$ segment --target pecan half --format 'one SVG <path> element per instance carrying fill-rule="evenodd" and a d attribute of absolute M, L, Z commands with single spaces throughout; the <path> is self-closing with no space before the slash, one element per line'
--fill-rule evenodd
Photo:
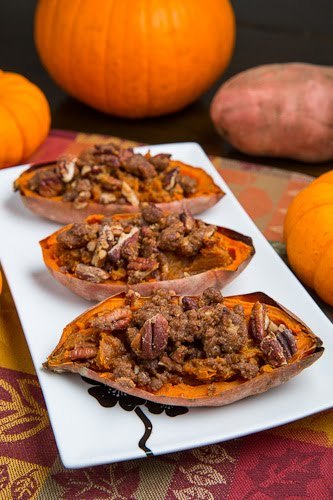
<path fill-rule="evenodd" d="M 269 334 L 260 342 L 260 348 L 262 351 L 267 362 L 274 367 L 278 367 L 287 364 L 287 362 L 282 345 L 280 343 L 277 339 L 274 334 Z"/>
<path fill-rule="evenodd" d="M 154 359 L 162 353 L 166 347 L 168 339 L 168 332 L 169 328 L 168 323 L 164 316 L 159 313 L 154 316 L 145 322 L 143 326 L 140 331 L 141 339 L 141 352 L 140 357 L 143 359 Z"/>
<path fill-rule="evenodd" d="M 281 345 L 285 356 L 288 361 L 297 351 L 297 347 L 295 338 L 291 330 L 290 330 L 286 327 L 280 324 L 279 331 L 276 333 L 276 337 L 278 341 Z M 280 326 L 281 327 L 285 328 L 280 330 Z"/>
<path fill-rule="evenodd" d="M 30 180 L 29 185 L 30 189 L 38 192 L 40 196 L 47 197 L 53 197 L 62 194 L 64 188 L 64 184 L 62 180 L 58 174 L 53 170 L 44 170 L 36 173 L 34 177 Z"/>
<path fill-rule="evenodd" d="M 78 263 L 75 269 L 75 276 L 80 279 L 95 283 L 100 283 L 108 279 L 109 278 L 109 274 L 105 271 L 104 270 L 97 267 L 85 265 L 86 264 Z"/>
<path fill-rule="evenodd" d="M 67 356 L 71 361 L 74 361 L 80 359 L 89 359 L 94 358 L 97 354 L 97 348 L 92 346 L 93 347 L 79 347 L 75 348 L 70 351 L 68 351 Z"/>
<path fill-rule="evenodd" d="M 89 326 L 93 328 L 97 328 L 99 330 L 106 330 L 111 331 L 118 330 L 122 330 L 126 329 L 129 325 L 132 317 L 132 313 L 130 309 L 126 308 L 117 308 L 109 312 L 100 315 L 93 318 L 89 321 Z"/>
<path fill-rule="evenodd" d="M 250 318 L 249 325 L 249 331 L 254 340 L 259 343 L 264 339 L 269 323 L 269 319 L 267 315 L 267 310 L 266 305 L 261 303 L 258 300 L 253 306 Z"/>
<path fill-rule="evenodd" d="M 134 206 L 138 206 L 139 205 L 139 201 L 134 190 L 125 182 L 123 182 L 122 185 L 121 193 L 128 202 L 129 203 Z"/>

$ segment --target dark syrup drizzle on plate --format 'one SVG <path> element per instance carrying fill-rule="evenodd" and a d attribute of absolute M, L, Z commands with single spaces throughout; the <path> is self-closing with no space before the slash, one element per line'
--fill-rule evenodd
<path fill-rule="evenodd" d="M 141 406 L 145 406 L 151 414 L 160 414 L 164 412 L 168 417 L 173 417 L 187 413 L 189 409 L 185 407 L 164 405 L 159 404 L 127 394 L 82 376 L 83 381 L 93 386 L 88 389 L 88 393 L 96 399 L 103 407 L 108 408 L 114 407 L 118 404 L 124 411 L 134 411 L 143 423 L 144 425 L 145 431 L 138 444 L 139 448 L 143 450 L 147 456 L 153 456 L 153 452 L 145 445 L 152 432 L 153 428 L 150 420 L 141 407 Z"/>

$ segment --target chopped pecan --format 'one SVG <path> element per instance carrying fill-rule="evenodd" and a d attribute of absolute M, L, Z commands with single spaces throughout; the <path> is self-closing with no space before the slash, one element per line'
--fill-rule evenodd
<path fill-rule="evenodd" d="M 107 142 L 109 143 L 95 144 L 93 147 L 91 151 L 94 156 L 97 156 L 103 154 L 107 154 L 118 155 L 120 147 L 119 145 L 112 142 Z"/>
<path fill-rule="evenodd" d="M 126 182 L 123 182 L 122 185 L 121 194 L 124 196 L 128 203 L 129 203 L 134 206 L 138 206 L 139 205 L 139 201 L 135 192 Z"/>
<path fill-rule="evenodd" d="M 90 165 L 83 165 L 81 169 L 81 176 L 85 177 L 86 176 L 92 171 L 92 169 Z"/>
<path fill-rule="evenodd" d="M 112 232 L 111 227 L 106 224 L 104 224 L 100 230 L 100 234 L 97 241 L 91 263 L 93 266 L 102 267 L 105 262 L 107 255 L 111 245 L 114 240 L 114 236 Z"/>
<path fill-rule="evenodd" d="M 127 161 L 134 155 L 133 148 L 121 148 L 119 152 L 119 158 L 122 164 L 123 164 Z"/>
<path fill-rule="evenodd" d="M 286 327 L 282 325 L 283 329 L 280 330 L 276 333 L 276 337 L 278 341 L 281 345 L 285 356 L 288 361 L 297 351 L 297 347 L 295 338 L 291 330 Z"/>
<path fill-rule="evenodd" d="M 183 189 L 185 195 L 189 195 L 195 193 L 195 192 L 197 188 L 197 180 L 194 178 L 189 176 L 183 175 L 181 175 L 179 180 L 180 184 Z"/>
<path fill-rule="evenodd" d="M 107 205 L 115 202 L 117 198 L 116 197 L 113 193 L 106 192 L 102 192 L 99 198 L 99 203 L 104 204 L 102 205 Z"/>
<path fill-rule="evenodd" d="M 83 223 L 74 223 L 71 228 L 66 231 L 59 232 L 56 238 L 57 238 L 57 242 L 61 244 L 65 247 L 69 249 L 74 249 L 84 247 L 88 242 L 96 237 L 97 233 L 97 226 Z"/>
<path fill-rule="evenodd" d="M 113 310 L 100 315 L 93 318 L 89 321 L 89 326 L 97 329 L 102 331 L 106 330 L 109 331 L 122 330 L 126 329 L 129 325 L 132 317 L 132 313 L 130 309 L 126 308 L 117 308 Z"/>
<path fill-rule="evenodd" d="M 167 258 L 163 252 L 158 252 L 158 255 L 157 253 L 156 258 L 159 263 L 160 274 L 160 278 L 161 280 L 165 280 L 168 278 L 169 272 L 169 263 Z"/>
<path fill-rule="evenodd" d="M 160 221 L 163 216 L 163 213 L 161 209 L 160 209 L 155 205 L 151 203 L 144 203 L 141 210 L 143 219 L 148 223 L 150 224 L 154 224 Z"/>
<path fill-rule="evenodd" d="M 58 160 L 58 162 L 57 169 L 61 178 L 64 183 L 68 183 L 72 181 L 77 171 L 76 164 L 76 158 L 74 157 L 66 157 Z"/>
<path fill-rule="evenodd" d="M 269 319 L 267 315 L 267 310 L 266 305 L 261 303 L 258 300 L 253 306 L 250 318 L 249 325 L 249 330 L 250 334 L 257 343 L 261 342 L 264 338 L 266 334 L 266 331 L 269 325 Z"/>
<path fill-rule="evenodd" d="M 126 259 L 130 260 L 137 257 L 138 256 L 140 247 L 139 242 L 139 230 L 136 230 L 138 231 L 132 233 L 132 236 L 126 239 L 122 246 L 121 251 L 121 256 Z"/>
<path fill-rule="evenodd" d="M 177 251 L 183 239 L 184 235 L 184 226 L 182 222 L 178 218 L 172 222 L 172 223 L 162 230 L 159 236 L 158 246 L 161 250 L 170 251 Z"/>
<path fill-rule="evenodd" d="M 164 189 L 168 191 L 172 190 L 175 186 L 178 180 L 179 175 L 179 171 L 178 168 L 174 168 L 176 169 L 169 170 L 166 174 L 163 181 L 163 185 Z"/>
<path fill-rule="evenodd" d="M 157 358 L 165 350 L 168 340 L 168 331 L 169 329 L 168 322 L 162 314 L 159 313 L 154 316 L 145 322 L 139 333 L 141 340 L 139 350 L 136 350 L 136 353 L 140 358 L 149 360 Z"/>
<path fill-rule="evenodd" d="M 131 157 L 125 160 L 123 165 L 125 170 L 130 173 L 140 177 L 143 179 L 148 179 L 153 177 L 157 175 L 155 168 L 152 163 L 149 162 L 143 155 L 139 154 L 133 154 Z"/>
<path fill-rule="evenodd" d="M 215 288 L 211 287 L 204 290 L 203 295 L 203 299 L 206 305 L 213 305 L 223 303 L 224 299 L 220 291 Z M 244 310 L 243 309 L 240 311 L 234 311 L 238 314 L 243 314 Z"/>
<path fill-rule="evenodd" d="M 287 362 L 282 345 L 280 343 L 277 339 L 275 335 L 269 332 L 263 339 L 260 344 L 260 348 L 264 355 L 267 362 L 274 367 L 278 367 L 287 364 Z"/>
<path fill-rule="evenodd" d="M 126 233 L 122 232 L 119 238 L 117 243 L 110 249 L 108 253 L 109 259 L 110 261 L 115 263 L 116 262 L 121 258 L 121 254 L 122 248 L 125 242 L 133 237 L 140 230 L 136 227 L 133 227 L 129 233 Z"/>
<path fill-rule="evenodd" d="M 162 154 L 158 154 L 154 156 L 150 157 L 150 161 L 158 171 L 161 171 L 166 169 L 169 165 L 171 154 L 167 154 L 163 153 Z"/>
<path fill-rule="evenodd" d="M 110 191 L 118 190 L 122 188 L 122 181 L 106 173 L 99 173 L 96 178 L 104 189 Z"/>
<path fill-rule="evenodd" d="M 105 271 L 102 269 L 92 266 L 90 266 L 80 263 L 76 266 L 74 275 L 80 279 L 88 281 L 95 283 L 100 283 L 108 279 L 109 278 L 109 274 Z"/>

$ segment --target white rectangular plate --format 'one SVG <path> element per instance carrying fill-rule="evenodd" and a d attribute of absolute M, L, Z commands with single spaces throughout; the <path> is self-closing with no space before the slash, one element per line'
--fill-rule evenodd
<path fill-rule="evenodd" d="M 59 340 L 63 327 L 91 305 L 73 294 L 52 279 L 44 266 L 38 242 L 58 228 L 57 224 L 39 218 L 24 208 L 18 194 L 12 193 L 12 183 L 26 167 L 18 167 L 0 171 L 0 258 L 6 274 L 44 395 L 61 458 L 66 467 L 81 467 L 130 459 L 145 456 L 143 441 L 139 442 L 145 432 L 144 421 L 146 416 L 152 424 L 152 432 L 145 444 L 155 455 L 223 441 L 277 426 L 331 407 L 333 400 L 333 386 L 331 379 L 333 352 L 333 326 L 264 238 L 216 171 L 200 146 L 192 142 L 150 146 L 153 155 L 160 152 L 171 153 L 174 158 L 205 169 L 227 194 L 220 202 L 201 216 L 205 221 L 232 228 L 253 238 L 256 254 L 246 270 L 224 289 L 224 295 L 263 291 L 298 315 L 323 341 L 326 351 L 319 361 L 286 384 L 261 395 L 249 398 L 222 408 L 190 409 L 186 414 L 170 417 L 167 413 L 155 414 L 146 405 L 134 406 L 132 411 L 126 411 L 119 405 L 107 408 L 103 407 L 87 391 L 90 386 L 77 375 L 58 375 L 44 371 L 41 366 Z M 137 148 L 142 152 L 148 148 Z"/>

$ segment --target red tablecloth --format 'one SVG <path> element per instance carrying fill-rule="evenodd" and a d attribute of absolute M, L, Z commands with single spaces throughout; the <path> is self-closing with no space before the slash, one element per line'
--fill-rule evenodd
<path fill-rule="evenodd" d="M 181 500 L 200 499 L 207 500 L 216 498 L 261 500 L 276 499 L 333 499 L 333 411 L 324 412 L 281 427 L 224 443 L 163 456 L 77 470 L 65 469 L 61 464 L 42 395 L 10 293 L 5 282 L 0 308 L 0 498 L 27 499 L 33 498 L 50 499 L 60 498 L 69 499 L 176 499 Z M 283 219 L 289 202 L 311 179 L 307 176 L 216 157 L 211 160 L 237 196 L 240 202 L 269 240 L 281 241 Z M 81 145 L 110 139 L 106 137 L 54 130 L 31 160 L 37 162 L 53 159 L 65 151 L 76 151 Z"/>

